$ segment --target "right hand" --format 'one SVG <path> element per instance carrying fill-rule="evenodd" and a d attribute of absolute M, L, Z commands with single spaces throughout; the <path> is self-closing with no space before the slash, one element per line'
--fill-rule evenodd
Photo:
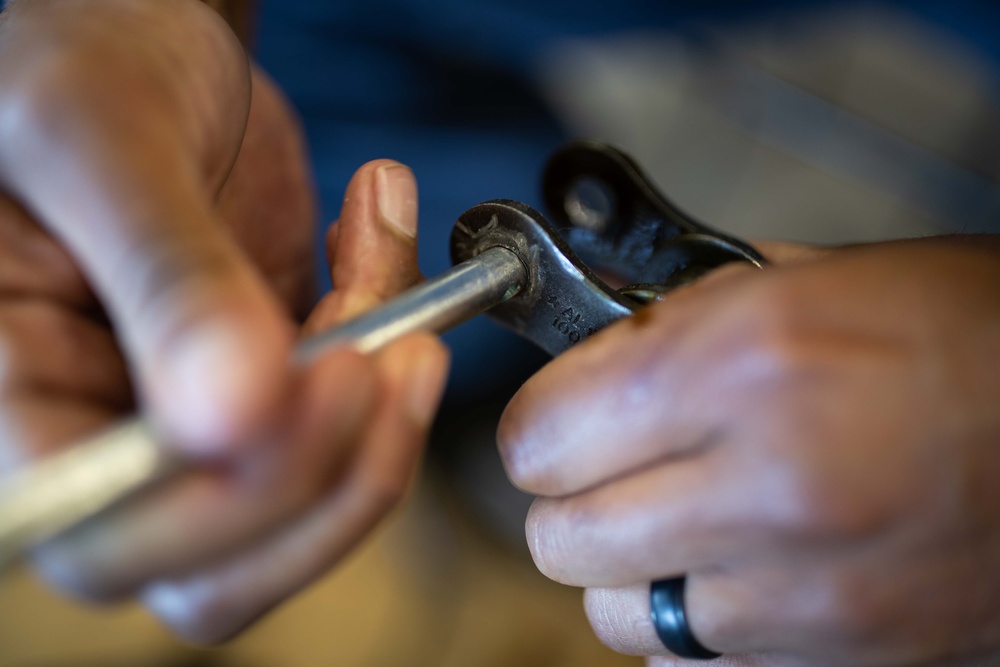
<path fill-rule="evenodd" d="M 363 536 L 405 491 L 443 384 L 447 356 L 437 341 L 425 336 L 398 342 L 372 360 L 350 352 L 332 353 L 304 372 L 289 369 L 289 356 L 312 297 L 313 200 L 298 129 L 275 87 L 250 66 L 235 36 L 214 12 L 194 0 L 21 0 L 0 15 L 0 476 L 104 427 L 137 408 L 183 456 L 210 463 L 40 548 L 35 559 L 45 577 L 65 591 L 93 601 L 139 595 L 179 634 L 197 642 L 225 639 L 326 569 Z M 350 184 L 341 223 L 329 239 L 337 291 L 313 316 L 310 326 L 327 326 L 389 296 L 416 281 L 416 202 L 412 174 L 387 160 L 364 167 Z M 388 218 L 381 204 L 386 196 L 397 202 Z"/>
<path fill-rule="evenodd" d="M 539 496 L 527 518 L 528 543 L 537 566 L 553 580 L 587 588 L 585 604 L 591 624 L 604 643 L 626 654 L 653 656 L 649 667 L 697 664 L 669 654 L 650 618 L 650 581 L 686 576 L 685 614 L 692 633 L 710 649 L 726 654 L 714 664 L 735 667 L 934 665 L 1000 665 L 1000 483 L 1000 355 L 1000 237 L 957 236 L 861 245 L 826 251 L 771 246 L 767 255 L 774 263 L 764 271 L 732 264 L 611 326 L 559 356 L 523 385 L 502 417 L 498 439 L 507 471 L 519 488 Z"/>

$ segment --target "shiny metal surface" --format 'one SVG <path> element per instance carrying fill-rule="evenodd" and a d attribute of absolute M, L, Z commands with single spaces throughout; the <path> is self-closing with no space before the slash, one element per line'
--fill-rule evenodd
<path fill-rule="evenodd" d="M 621 318 L 632 314 L 641 304 L 620 294 L 601 280 L 573 251 L 563 240 L 558 232 L 541 214 L 522 203 L 509 200 L 494 200 L 475 206 L 464 213 L 453 229 L 451 240 L 452 261 L 457 264 L 478 256 L 484 249 L 499 246 L 510 248 L 526 260 L 528 274 L 525 286 L 517 296 L 491 309 L 488 315 L 503 325 L 531 341 L 553 356 L 557 355 Z"/>
<path fill-rule="evenodd" d="M 155 481 L 166 477 L 181 466 L 179 460 L 157 444 L 147 424 L 140 419 L 129 419 L 61 453 L 15 473 L 12 477 L 0 481 L 0 568 L 16 559 L 27 548 L 95 514 L 124 496 Z"/>
<path fill-rule="evenodd" d="M 397 297 L 383 306 L 333 329 L 318 334 L 302 342 L 296 351 L 295 361 L 305 364 L 332 347 L 347 344 L 362 352 L 370 352 L 408 333 L 419 331 L 445 331 L 489 309 L 516 294 L 524 285 L 527 278 L 526 268 L 515 252 L 503 247 L 493 247 Z"/>
<path fill-rule="evenodd" d="M 135 417 L 0 481 L 0 568 L 18 558 L 25 550 L 91 517 L 133 493 L 163 479 L 184 467 L 182 460 L 160 445 L 147 422 Z M 507 248 L 495 247 L 416 287 L 374 311 L 302 341 L 295 351 L 293 363 L 307 364 L 326 352 L 345 345 L 369 353 L 407 334 L 419 331 L 440 332 L 459 324 L 517 294 L 527 279 L 526 269 L 516 254 Z"/>

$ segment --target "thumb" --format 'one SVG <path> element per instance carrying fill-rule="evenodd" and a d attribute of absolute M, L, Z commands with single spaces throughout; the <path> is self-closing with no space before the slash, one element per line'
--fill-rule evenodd
<path fill-rule="evenodd" d="M 36 213 L 65 243 L 91 281 L 115 327 L 141 397 L 159 432 L 197 455 L 218 454 L 240 442 L 257 439 L 276 420 L 289 389 L 288 357 L 294 337 L 293 327 L 262 278 L 240 252 L 233 239 L 212 214 L 210 197 L 199 184 L 199 174 L 181 164 L 167 160 L 150 165 L 115 161 L 89 173 L 76 173 L 73 179 L 55 178 L 42 187 L 32 183 L 25 194 Z"/>
<path fill-rule="evenodd" d="M 216 15 L 195 2 L 164 9 L 156 2 L 122 11 L 117 5 L 82 9 L 69 2 L 58 17 L 44 5 L 35 13 L 27 2 L 2 44 L 5 54 L 24 54 L 24 67 L 3 67 L 0 101 L 0 186 L 16 198 L 66 246 L 90 281 L 112 321 L 143 402 L 163 436 L 199 453 L 217 452 L 256 435 L 276 419 L 288 390 L 287 358 L 292 342 L 292 329 L 263 282 L 212 213 L 214 196 L 241 145 L 250 95 L 246 58 L 238 42 Z"/>

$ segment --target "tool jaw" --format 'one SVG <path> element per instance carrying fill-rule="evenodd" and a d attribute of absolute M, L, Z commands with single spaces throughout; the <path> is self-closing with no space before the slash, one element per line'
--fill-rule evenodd
<path fill-rule="evenodd" d="M 613 146 L 595 141 L 575 141 L 559 149 L 550 157 L 542 176 L 542 189 L 546 207 L 553 222 L 562 230 L 568 243 L 588 265 L 612 272 L 631 285 L 624 291 L 631 293 L 646 290 L 662 293 L 691 282 L 723 264 L 743 261 L 759 268 L 765 263 L 763 256 L 748 243 L 719 231 L 691 217 L 662 193 L 631 157 Z"/>
<path fill-rule="evenodd" d="M 527 282 L 516 295 L 489 311 L 489 316 L 555 355 L 641 307 L 727 263 L 745 262 L 760 268 L 766 262 L 759 252 L 747 243 L 720 232 L 690 217 L 663 195 L 629 156 L 608 144 L 580 140 L 564 146 L 551 156 L 541 180 L 546 206 L 559 229 L 528 205 L 513 200 L 492 200 L 469 209 L 460 218 L 451 232 L 451 259 L 456 265 L 471 259 L 490 248 L 500 246 L 513 251 L 525 266 Z M 591 267 L 627 286 L 617 290 L 608 285 Z"/>
<path fill-rule="evenodd" d="M 493 200 L 475 206 L 464 213 L 453 228 L 451 239 L 452 262 L 456 264 L 472 259 L 487 249 L 498 246 L 506 248 L 518 255 L 526 269 L 527 281 L 516 295 L 489 311 L 490 316 L 554 356 L 640 307 L 638 302 L 620 294 L 601 280 L 574 253 L 552 225 L 539 213 L 525 204 L 509 200 Z"/>

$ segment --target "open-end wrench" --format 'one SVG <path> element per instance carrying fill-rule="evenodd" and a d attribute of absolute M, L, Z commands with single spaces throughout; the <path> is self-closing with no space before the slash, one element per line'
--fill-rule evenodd
<path fill-rule="evenodd" d="M 752 247 L 690 219 L 661 195 L 626 154 L 603 144 L 579 141 L 555 153 L 543 176 L 543 190 L 554 219 L 567 226 L 566 236 L 580 247 L 588 261 L 617 273 L 632 284 L 620 290 L 613 289 L 573 252 L 569 244 L 543 216 L 521 202 L 494 200 L 471 208 L 460 217 L 450 236 L 453 268 L 360 317 L 300 342 L 292 363 L 304 365 L 333 348 L 348 346 L 363 352 L 370 352 L 415 331 L 444 331 L 484 311 L 554 356 L 678 285 L 688 282 L 711 268 L 730 261 L 744 261 L 761 267 L 764 260 Z M 157 437 L 145 420 L 134 418 L 0 480 L 0 566 L 17 558 L 31 547 L 91 517 L 133 493 L 166 478 L 187 465 L 176 454 L 157 444 Z"/>

